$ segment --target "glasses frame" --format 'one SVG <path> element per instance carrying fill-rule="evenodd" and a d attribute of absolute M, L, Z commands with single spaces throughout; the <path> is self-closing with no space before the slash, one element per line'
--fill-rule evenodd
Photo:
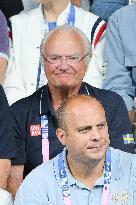
<path fill-rule="evenodd" d="M 78 63 L 79 63 L 85 59 L 83 58 L 85 58 L 91 54 L 87 53 L 86 54 L 81 57 L 82 56 L 77 57 L 78 59 L 74 61 L 73 59 L 73 62 L 70 62 L 70 58 L 73 56 L 74 58 L 74 55 L 68 56 L 57 56 L 56 54 L 56 57 L 60 57 L 57 59 L 61 61 L 58 63 L 57 61 L 57 63 L 49 61 L 52 59 L 49 57 L 46 58 L 42 53 L 42 59 L 43 57 L 44 61 L 46 61 L 50 64 L 60 66 L 62 62 L 62 58 L 63 59 L 67 62 L 68 65 L 72 65 Z"/>

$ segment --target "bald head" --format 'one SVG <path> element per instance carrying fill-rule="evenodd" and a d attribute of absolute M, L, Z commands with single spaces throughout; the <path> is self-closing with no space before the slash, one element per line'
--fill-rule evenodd
<path fill-rule="evenodd" d="M 103 117 L 103 121 L 106 121 L 104 108 L 103 107 L 101 103 L 95 98 L 91 96 L 81 95 L 76 95 L 78 96 L 74 96 L 64 101 L 63 102 L 57 112 L 57 116 L 59 127 L 64 130 L 66 130 L 70 124 L 68 123 L 72 121 L 74 124 L 74 119 L 77 121 L 78 116 L 80 121 L 80 117 L 81 118 L 85 119 L 88 114 L 92 115 L 92 116 L 100 112 Z"/>
<path fill-rule="evenodd" d="M 56 131 L 57 136 L 60 142 L 65 145 L 68 151 L 68 158 L 76 163 L 79 163 L 88 167 L 89 164 L 102 162 L 103 165 L 106 150 L 110 142 L 109 139 L 108 128 L 107 124 L 104 110 L 100 102 L 96 99 L 92 97 L 88 96 L 79 95 L 71 98 L 64 102 L 61 107 L 58 111 L 58 117 L 59 127 Z"/>

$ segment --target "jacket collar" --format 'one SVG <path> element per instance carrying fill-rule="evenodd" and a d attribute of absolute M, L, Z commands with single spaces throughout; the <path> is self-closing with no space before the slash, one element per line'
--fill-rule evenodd
<path fill-rule="evenodd" d="M 70 0 L 69 1 L 69 2 L 65 10 L 64 11 L 63 10 L 61 14 L 60 12 L 60 16 L 59 14 L 57 21 L 57 26 L 62 25 L 67 23 L 67 17 L 69 16 L 71 3 Z M 44 18 L 43 12 L 43 8 L 42 4 L 40 4 L 38 9 L 36 10 L 40 11 L 41 15 L 40 17 L 42 17 L 42 22 Z"/>

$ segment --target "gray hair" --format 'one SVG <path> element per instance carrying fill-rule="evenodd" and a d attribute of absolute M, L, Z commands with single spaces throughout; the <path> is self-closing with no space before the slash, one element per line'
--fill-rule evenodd
<path fill-rule="evenodd" d="M 87 54 L 89 55 L 84 59 L 84 61 L 88 66 L 92 53 L 92 46 L 88 38 L 87 37 L 79 28 L 71 26 L 72 25 L 69 25 L 65 24 L 67 25 L 62 25 L 57 27 L 44 36 L 44 37 L 41 43 L 40 50 L 41 54 L 41 58 L 42 62 L 44 62 L 43 58 L 44 54 L 44 50 L 47 42 L 51 35 L 53 35 L 56 31 L 63 32 L 68 32 L 75 33 L 80 36 L 83 41 L 84 47 L 84 55 Z"/>

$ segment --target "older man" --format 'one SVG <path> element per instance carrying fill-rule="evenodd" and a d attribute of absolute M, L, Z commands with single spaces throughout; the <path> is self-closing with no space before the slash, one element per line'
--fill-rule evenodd
<path fill-rule="evenodd" d="M 120 96 L 110 91 L 101 90 L 93 87 L 82 81 L 87 70 L 87 68 L 91 55 L 91 47 L 89 41 L 85 35 L 78 29 L 68 25 L 63 25 L 65 26 L 58 27 L 49 33 L 43 40 L 41 48 L 42 62 L 44 65 L 44 69 L 48 80 L 48 84 L 40 89 L 32 95 L 17 102 L 11 106 L 14 122 L 14 133 L 11 133 L 16 136 L 18 152 L 18 157 L 12 162 L 12 166 L 10 180 L 11 189 L 13 189 L 15 184 L 23 179 L 23 169 L 24 171 L 24 177 L 34 168 L 43 162 L 52 158 L 62 151 L 63 146 L 56 137 L 56 128 L 58 127 L 55 114 L 61 103 L 61 101 L 79 93 L 94 96 L 101 101 L 105 109 L 108 123 L 111 142 L 111 146 L 130 152 L 134 152 L 134 148 L 133 144 L 124 144 L 123 136 L 131 132 L 130 124 L 128 118 L 127 110 L 123 101 Z M 82 118 L 82 113 L 80 117 Z"/>
<path fill-rule="evenodd" d="M 44 205 L 50 204 L 65 205 L 69 204 L 76 205 L 86 205 L 86 204 L 101 205 L 131 204 L 136 205 L 136 179 L 136 156 L 125 153 L 119 150 L 116 150 L 112 148 L 108 148 L 109 144 L 109 139 L 108 128 L 105 113 L 102 104 L 94 97 L 78 95 L 80 96 L 73 96 L 62 104 L 58 111 L 58 117 L 59 127 L 57 130 L 57 136 L 59 140 L 67 148 L 56 157 L 35 169 L 24 181 L 19 190 L 15 201 L 15 205 L 26 205 L 33 204 L 37 205 L 46 204 Z"/>
<path fill-rule="evenodd" d="M 6 93 L 8 100 L 9 104 L 11 104 L 19 99 L 30 95 L 36 91 L 38 87 L 39 88 L 47 83 L 47 79 L 44 74 L 44 70 L 40 62 L 40 45 L 43 38 L 45 34 L 46 34 L 57 26 L 67 24 L 69 24 L 79 28 L 86 34 L 91 43 L 93 49 L 92 52 L 93 53 L 91 61 L 88 67 L 93 69 L 93 73 L 89 68 L 87 74 L 85 77 L 85 81 L 91 84 L 96 86 L 101 87 L 102 78 L 104 70 L 103 63 L 103 49 L 104 41 L 103 34 L 105 30 L 106 25 L 104 21 L 97 16 L 93 15 L 93 14 L 75 6 L 68 0 L 42 0 L 42 4 L 37 8 L 33 10 L 28 13 L 23 13 L 15 16 L 11 18 L 12 32 L 12 41 L 11 54 L 10 63 L 7 70 L 6 79 L 4 85 L 4 89 Z"/>

